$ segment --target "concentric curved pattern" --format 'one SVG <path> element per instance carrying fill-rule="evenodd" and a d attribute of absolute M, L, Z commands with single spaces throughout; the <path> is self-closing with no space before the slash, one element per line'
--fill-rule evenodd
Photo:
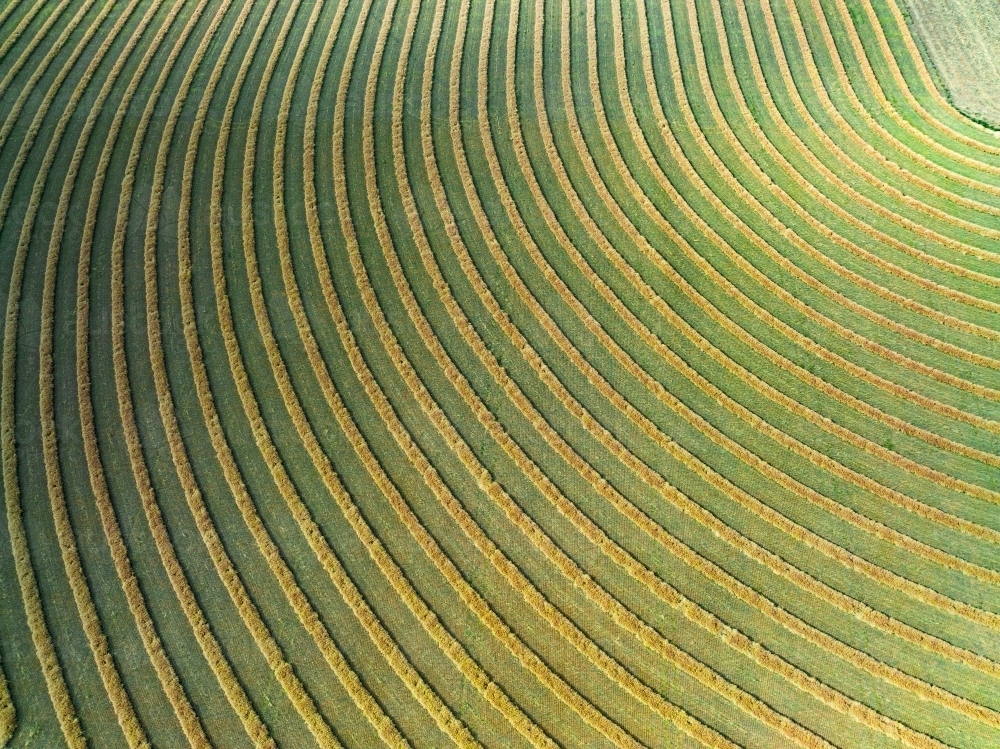
<path fill-rule="evenodd" d="M 936 87 L 897 0 L 14 0 L 0 7 L 0 297 L 4 310 L 0 429 L 6 523 L 0 523 L 0 747 L 856 747 L 1000 747 L 1000 146 L 993 133 L 955 111 Z"/>

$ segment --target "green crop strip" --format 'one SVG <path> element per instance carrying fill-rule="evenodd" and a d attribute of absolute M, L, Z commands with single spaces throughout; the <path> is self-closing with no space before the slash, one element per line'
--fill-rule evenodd
<path fill-rule="evenodd" d="M 1000 746 L 1000 147 L 993 133 L 949 105 L 900 0 L 175 0 L 16 0 L 0 6 L 0 303 L 4 304 L 0 431 L 5 521 L 0 527 L 0 747 L 680 747 L 967 748 Z"/>

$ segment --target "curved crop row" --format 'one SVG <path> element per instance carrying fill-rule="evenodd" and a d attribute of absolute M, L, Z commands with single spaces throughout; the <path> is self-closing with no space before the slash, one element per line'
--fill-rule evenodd
<path fill-rule="evenodd" d="M 3 351 L 0 375 L 0 439 L 6 519 L 0 540 L 0 746 L 619 747 L 979 748 L 1000 744 L 1000 482 L 1000 274 L 997 270 L 1000 156 L 993 134 L 949 107 L 907 26 L 902 0 L 305 0 L 18 1 L 0 6 L 0 251 Z"/>

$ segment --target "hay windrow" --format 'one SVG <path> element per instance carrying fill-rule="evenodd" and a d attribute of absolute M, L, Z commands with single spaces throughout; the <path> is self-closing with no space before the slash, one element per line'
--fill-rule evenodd
<path fill-rule="evenodd" d="M 265 747 L 273 745 L 267 729 L 254 709 L 205 617 L 179 560 L 155 493 L 144 454 L 135 415 L 129 379 L 125 345 L 123 266 L 123 250 L 132 194 L 141 147 L 159 95 L 165 86 L 170 69 L 169 65 L 162 69 L 141 116 L 122 180 L 121 198 L 118 204 L 111 251 L 111 302 L 112 358 L 119 411 L 129 460 L 143 508 L 159 554 L 165 566 L 172 585 L 201 648 L 227 698 L 256 746 Z M 203 4 L 188 20 L 186 30 L 192 29 L 207 5 Z M 80 284 L 89 274 L 81 254 Z M 221 20 L 225 6 L 216 9 L 216 21 Z M 204 49 L 211 35 L 204 37 L 200 46 Z M 204 535 L 205 518 L 201 517 L 199 522 Z M 213 538 L 208 534 L 207 545 L 213 547 Z M 177 56 L 181 50 L 175 47 L 171 55 Z"/>
<path fill-rule="evenodd" d="M 1000 151 L 995 136 L 951 108 L 922 57 L 901 0 L 288 0 L 13 0 L 0 7 L 0 301 L 4 306 L 0 420 L 6 523 L 0 530 L 0 746 L 504 747 L 975 749 L 1000 745 L 1000 524 L 1000 273 Z"/>
<path fill-rule="evenodd" d="M 43 325 L 39 350 L 40 364 L 40 409 L 43 428 L 42 439 L 49 493 L 64 561 L 91 650 L 127 741 L 130 747 L 148 747 L 149 743 L 122 682 L 89 590 L 67 506 L 60 474 L 53 399 L 53 361 L 52 357 L 56 271 L 67 215 L 68 205 L 85 147 L 96 122 L 96 116 L 128 57 L 127 50 L 117 60 L 98 97 L 96 105 L 90 112 L 66 175 L 58 206 L 46 261 L 42 309 Z M 172 14 L 161 27 L 139 66 L 128 91 L 129 96 L 133 93 L 148 61 L 155 52 L 174 19 Z M 131 40 L 130 47 L 134 47 L 158 7 L 154 5 L 148 9 Z M 123 14 L 118 23 L 123 26 L 129 14 Z M 179 687 L 175 675 L 169 685 Z M 131 570 L 127 569 L 125 574 L 131 578 Z"/>
<path fill-rule="evenodd" d="M 21 232 L 14 254 L 4 329 L 2 387 L 0 407 L 0 450 L 2 454 L 8 527 L 18 580 L 36 653 L 42 665 L 46 686 L 66 743 L 73 747 L 83 747 L 87 745 L 47 624 L 23 522 L 15 438 L 14 399 L 15 395 L 16 335 L 31 226 L 37 214 L 42 190 L 61 138 L 78 103 L 103 56 L 100 52 L 81 77 L 60 117 L 31 192 L 33 199 L 25 216 L 23 226 L 29 230 Z M 0 200 L 0 225 L 5 220 L 13 188 L 44 118 L 59 89 L 89 40 L 111 8 L 106 8 L 88 29 L 54 79 L 23 140 L 12 171 L 13 177 Z M 111 43 L 102 44 L 102 52 L 106 52 Z M 59 39 L 58 47 L 66 39 L 68 32 Z"/>

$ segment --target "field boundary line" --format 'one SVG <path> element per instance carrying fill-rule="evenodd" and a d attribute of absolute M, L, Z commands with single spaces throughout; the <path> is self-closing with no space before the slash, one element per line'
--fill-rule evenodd
<path fill-rule="evenodd" d="M 747 109 L 742 89 L 737 86 L 734 90 L 736 101 L 751 130 L 771 157 L 783 166 L 783 172 L 834 214 L 874 239 L 941 270 L 994 287 L 1000 285 L 1000 279 L 956 264 L 911 246 L 859 218 L 842 208 L 805 178 L 791 165 L 786 156 L 764 133 Z M 941 246 L 994 263 L 999 255 L 935 232 L 927 235 L 928 229 L 857 192 L 815 155 L 777 109 L 762 74 L 757 51 L 749 46 L 751 39 L 746 45 L 755 80 L 771 116 L 781 134 L 794 144 L 806 160 L 834 185 L 854 196 L 870 210 L 890 222 L 894 222 L 918 234 L 925 234 Z M 900 267 L 830 230 L 767 176 L 745 148 L 733 145 L 738 157 L 779 199 L 819 232 L 857 256 L 900 278 L 967 304 L 995 313 L 1000 305 L 928 279 Z M 797 112 L 840 161 L 848 158 L 820 127 L 805 106 L 793 81 L 788 83 L 789 95 Z M 719 44 L 723 47 L 723 64 L 730 75 L 736 75 L 728 45 L 730 36 L 721 17 L 720 3 L 711 2 Z M 843 276 L 842 268 L 817 256 L 813 248 L 806 249 L 798 242 L 798 247 Z M 752 32 L 743 12 L 738 12 L 744 36 Z M 970 326 L 973 333 L 982 327 L 956 318 L 955 327 Z M 690 3 L 689 15 L 693 16 L 692 26 L 697 25 L 696 4 Z M 699 65 L 699 76 L 708 81 L 705 65 Z M 801 31 L 801 21 L 795 15 L 796 31 Z M 698 44 L 694 52 L 704 58 L 704 52 Z M 791 76 L 785 61 L 782 65 L 783 74 Z M 913 201 L 903 195 L 899 200 L 908 205 Z M 835 106 L 824 99 L 824 109 Z M 706 83 L 702 86 L 714 92 L 714 87 Z M 764 11 L 772 25 L 774 19 Z M 815 75 L 814 62 L 809 71 Z"/>
<path fill-rule="evenodd" d="M 745 381 L 750 378 L 755 388 L 763 388 L 769 398 L 787 407 L 812 423 L 881 458 L 905 466 L 911 473 L 949 488 L 992 502 L 1000 502 L 1000 495 L 983 487 L 949 476 L 900 455 L 817 414 L 761 380 L 755 375 L 736 365 L 739 370 L 747 373 L 736 375 Z M 936 435 L 883 412 L 829 384 L 786 359 L 791 366 L 785 367 L 799 378 L 840 401 L 852 405 L 861 413 L 922 439 L 939 448 L 952 451 L 990 465 L 998 464 L 995 456 Z M 779 320 L 754 302 L 702 259 L 696 260 L 709 276 L 726 289 L 750 311 L 783 332 L 794 341 L 818 356 L 826 350 Z M 720 313 L 698 303 L 714 320 L 770 361 L 777 363 L 784 358 Z M 718 357 L 725 355 L 713 348 L 709 352 L 704 345 L 698 345 L 731 371 L 735 370 Z M 651 291 L 645 295 L 655 307 L 664 308 Z M 839 355 L 828 352 L 824 359 L 840 360 Z M 902 397 L 909 397 L 909 391 L 891 392 Z M 686 289 L 690 288 L 686 282 L 674 280 Z M 760 281 L 770 287 L 777 288 L 773 282 Z M 755 243 L 763 247 L 764 241 L 758 237 Z M 726 256 L 736 258 L 731 247 Z M 686 255 L 695 254 L 684 245 Z M 747 228 L 750 238 L 758 235 Z M 673 279 L 677 274 L 664 270 Z M 763 275 L 758 271 L 753 276 L 759 279 Z M 796 310 L 805 305 L 796 302 Z M 989 533 L 970 529 L 974 533 Z M 685 115 L 691 111 L 685 106 Z M 689 297 L 697 292 L 689 291 Z M 724 250 L 727 245 L 719 244 Z"/>
<path fill-rule="evenodd" d="M 996 133 L 967 117 L 944 97 L 928 71 L 924 58 L 914 41 L 910 27 L 903 18 L 898 6 L 897 0 L 889 0 L 886 4 L 900 30 L 900 36 L 924 86 L 927 90 L 929 97 L 945 111 L 953 115 L 965 125 L 985 136 L 994 137 Z M 996 156 L 1000 154 L 1000 148 L 960 133 L 929 112 L 913 94 L 910 85 L 900 85 L 899 89 L 917 114 L 929 124 L 944 134 L 978 151 Z M 883 39 L 879 41 L 885 49 L 887 43 L 884 39 L 884 28 L 879 22 L 874 28 Z M 905 82 L 897 64 L 894 71 L 897 82 Z M 896 64 L 895 53 L 887 57 L 895 66 Z"/>
<path fill-rule="evenodd" d="M 925 190 L 939 197 L 978 212 L 999 215 L 1000 207 L 963 197 L 932 183 L 888 158 L 860 135 L 847 121 L 828 93 L 820 77 L 818 63 L 804 34 L 797 7 L 791 0 L 788 13 L 805 60 L 806 72 L 819 96 L 819 104 L 837 123 L 846 137 L 889 170 L 901 176 L 904 182 L 915 182 Z M 1000 187 L 966 177 L 928 159 L 894 137 L 881 125 L 861 102 L 844 66 L 842 57 L 833 40 L 825 13 L 819 3 L 814 0 L 813 8 L 835 68 L 834 73 L 851 105 L 863 121 L 888 143 L 929 171 L 969 188 L 1000 196 Z M 874 186 L 888 191 L 903 202 L 949 223 L 962 226 L 975 233 L 994 238 L 998 236 L 992 229 L 951 216 L 946 212 L 907 196 L 897 188 L 877 181 L 836 145 L 831 145 L 839 161 Z M 899 125 L 902 119 L 888 101 L 873 71 L 873 66 L 855 32 L 848 35 L 864 78 L 883 111 Z M 917 133 L 916 137 L 947 156 L 961 160 L 961 156 L 942 149 L 941 144 Z M 985 162 L 972 161 L 971 165 L 981 170 L 1000 175 L 1000 168 Z M 761 7 L 768 27 L 774 23 L 773 11 L 769 2 Z M 783 71 L 782 76 L 791 92 L 799 90 L 793 78 Z M 774 27 L 766 32 L 776 47 L 783 45 Z M 798 104 L 792 104 L 808 124 L 813 117 Z M 833 144 L 820 127 L 818 136 Z M 842 18 L 846 7 L 838 2 Z M 853 20 L 847 26 L 854 29 Z"/>
<path fill-rule="evenodd" d="M 866 51 L 855 43 L 857 29 L 848 12 L 845 27 L 856 53 L 856 58 L 874 96 L 886 114 L 910 134 L 940 153 L 968 166 L 995 174 L 1000 174 L 1000 165 L 971 158 L 958 152 L 920 130 L 910 123 L 888 99 L 885 93 L 885 87 L 879 79 Z M 897 90 L 903 97 L 914 113 L 944 135 L 986 154 L 1000 155 L 1000 149 L 987 143 L 973 139 L 959 132 L 928 112 L 915 96 L 900 70 L 896 52 L 886 38 L 883 24 L 877 17 L 873 19 L 867 7 L 865 9 L 886 62 L 889 74 L 895 81 Z M 931 98 L 965 125 L 981 131 L 983 135 L 995 136 L 996 131 L 987 129 L 964 114 L 943 96 L 927 71 L 923 57 L 913 40 L 910 25 L 901 18 L 894 0 L 885 3 L 900 29 L 900 39 Z M 846 6 L 838 3 L 838 11 L 843 19 L 847 10 Z"/>
<path fill-rule="evenodd" d="M 764 77 L 745 8 L 741 5 L 738 12 L 755 81 L 771 116 L 781 133 L 795 144 L 806 160 L 827 179 L 886 221 L 905 227 L 916 234 L 949 249 L 995 263 L 1000 255 L 944 235 L 896 212 L 860 193 L 835 173 L 804 143 L 777 108 Z M 856 285 L 912 311 L 968 333 L 992 340 L 1000 340 L 1000 334 L 989 328 L 940 312 L 883 287 L 835 262 L 804 242 L 798 241 L 796 247 Z M 819 125 L 806 105 L 791 72 L 770 5 L 761 5 L 767 27 L 766 32 L 776 51 L 776 58 L 793 107 L 815 135 L 830 151 L 837 160 L 869 181 L 875 179 L 850 157 Z M 821 232 L 855 255 L 898 277 L 967 304 L 997 313 L 999 305 L 920 277 L 887 261 L 827 229 Z M 837 206 L 813 186 L 806 189 L 839 216 L 871 236 L 913 256 L 940 267 L 948 262 L 915 250 L 906 250 L 903 243 Z M 817 71 L 815 62 L 810 56 L 807 72 L 821 99 L 820 104 L 840 125 L 841 130 L 853 134 L 852 140 L 862 141 L 829 98 Z M 899 203 L 919 211 L 924 210 L 945 223 L 955 223 L 961 220 L 905 194 L 894 186 L 877 182 L 879 189 L 892 194 Z M 771 142 L 752 118 L 754 134 L 765 138 L 762 143 L 771 155 L 786 167 L 784 171 L 802 186 L 809 185 Z M 961 274 L 992 286 L 1000 283 L 997 278 L 962 269 Z M 802 31 L 799 16 L 795 12 L 790 16 L 797 33 Z M 892 163 L 878 151 L 875 159 L 885 164 Z M 720 31 L 720 43 L 729 36 Z M 771 191 L 785 193 L 776 184 Z M 787 205 L 797 202 L 788 195 Z M 698 72 L 708 75 L 701 65 Z M 743 96 L 741 91 L 736 96 L 742 102 Z M 695 45 L 696 55 L 701 45 Z M 969 231 L 976 231 L 962 224 Z M 987 230 L 981 227 L 979 233 Z"/>
<path fill-rule="evenodd" d="M 691 328 L 665 305 L 662 300 L 657 301 L 657 296 L 653 291 L 645 286 L 645 282 L 625 265 L 618 265 L 626 274 L 630 276 L 635 284 L 641 289 L 645 289 L 644 294 L 645 298 L 655 307 L 659 309 L 662 314 L 667 315 L 669 319 L 674 320 L 676 325 L 683 329 L 691 331 L 695 341 L 699 348 L 705 351 L 731 371 L 733 367 L 726 363 L 728 359 L 723 353 L 719 351 L 711 344 L 705 341 L 703 337 Z M 657 222 L 658 222 L 670 236 L 673 236 L 687 256 L 700 266 L 712 278 L 721 283 L 740 299 L 741 293 L 732 284 L 721 277 L 718 271 L 714 271 L 712 267 L 691 248 L 689 244 L 674 231 L 669 226 L 661 216 Z M 620 302 L 609 290 L 605 296 L 613 307 L 619 310 L 620 314 L 624 315 L 628 319 L 636 320 L 631 324 L 634 330 L 636 325 L 640 326 L 638 334 L 652 346 L 658 350 L 664 351 L 664 345 L 650 332 L 626 309 L 622 307 Z M 710 238 L 714 237 L 716 242 L 734 261 L 743 265 L 749 265 L 735 251 L 724 242 L 704 220 L 699 218 L 695 213 L 689 213 L 692 220 L 706 232 Z M 995 494 L 983 488 L 963 482 L 959 485 L 958 480 L 953 480 L 939 474 L 934 478 L 939 481 L 945 480 L 952 485 L 951 488 L 958 488 L 958 490 L 989 500 L 996 501 Z M 990 530 L 969 523 L 957 517 L 948 515 L 947 517 L 955 517 L 955 520 L 949 520 L 945 518 L 945 514 L 940 511 L 932 509 L 922 510 L 922 512 L 928 512 L 939 518 L 943 518 L 946 523 L 957 523 L 963 526 L 969 533 L 989 536 Z M 763 386 L 772 398 L 777 397 L 779 402 L 784 402 L 785 407 L 795 407 L 789 405 L 790 399 L 770 386 L 762 382 L 758 377 L 748 372 L 744 375 L 736 374 L 743 379 L 749 377 L 756 382 L 755 387 Z M 688 284 L 681 279 L 676 272 L 671 270 L 662 259 L 658 263 L 656 259 L 656 253 L 643 244 L 646 250 L 645 254 L 653 260 L 667 275 L 684 288 L 690 288 Z M 840 432 L 839 436 L 843 437 L 846 430 L 822 417 L 817 414 L 810 418 L 810 421 L 828 431 L 833 430 L 836 432 Z M 732 400 L 724 395 L 720 397 L 718 389 L 695 373 L 696 381 L 703 390 L 706 386 L 714 397 L 724 403 L 728 403 Z M 892 492 L 884 496 L 892 496 L 896 497 L 896 501 L 900 501 L 904 502 L 908 505 L 917 501 L 910 498 L 902 499 L 902 494 L 884 487 L 885 492 Z M 858 479 L 865 481 L 870 489 L 879 495 L 883 494 L 882 490 L 877 488 L 873 488 L 877 482 L 865 476 L 858 474 L 861 478 Z M 898 457 L 896 453 L 891 453 L 891 456 L 887 456 L 888 451 L 880 446 L 870 448 L 884 457 L 889 457 L 894 461 Z M 733 333 L 745 340 L 743 342 L 752 341 L 747 344 L 753 346 L 752 337 L 745 333 L 741 336 L 738 332 Z M 816 462 L 817 458 L 814 454 L 816 451 L 803 445 L 804 450 L 811 451 L 807 454 L 814 456 L 809 458 L 811 462 Z M 727 210 L 727 215 L 738 225 L 740 225 L 740 219 Z M 924 469 L 920 471 L 922 472 L 925 478 L 932 476 L 931 469 Z M 721 314 L 717 312 L 713 313 L 709 312 L 718 322 Z M 626 114 L 631 111 L 626 102 L 623 94 L 623 104 L 626 108 Z M 647 161 L 652 158 L 651 154 L 648 152 L 648 148 L 643 148 L 647 156 Z M 633 120 L 631 116 L 627 116 L 630 128 L 632 127 Z M 731 321 L 729 323 L 721 322 L 729 328 L 735 326 Z M 684 365 L 681 367 L 686 371 L 692 371 L 690 366 Z M 695 174 L 689 164 L 685 169 L 692 174 Z M 852 474 L 856 474 L 853 470 L 843 466 L 844 471 L 851 471 Z M 613 258 L 617 257 L 617 253 L 612 252 L 608 254 Z M 650 215 L 654 220 L 658 220 L 655 212 Z M 568 250 L 574 255 L 579 255 L 571 248 Z M 756 272 L 755 277 L 763 276 L 760 272 Z M 714 196 L 710 195 L 706 195 L 707 199 L 711 200 Z M 734 407 L 746 409 L 737 403 Z M 663 115 L 659 113 L 660 120 L 664 122 Z M 689 110 L 685 107 L 685 114 L 690 114 Z M 673 196 L 673 188 L 667 188 Z M 797 408 L 801 410 L 805 407 L 798 405 Z M 692 298 L 697 302 L 696 293 Z M 680 201 L 679 197 L 675 196 L 675 200 Z M 642 133 L 641 129 L 634 132 Z M 682 207 L 687 204 L 679 203 Z M 910 463 L 911 468 L 916 464 Z M 651 85 L 648 80 L 647 78 L 647 85 Z M 742 368 L 739 368 L 740 371 L 746 371 Z M 756 235 L 751 233 L 751 238 Z M 670 358 L 669 354 L 663 354 Z M 870 439 L 865 441 L 870 443 Z M 602 280 L 599 284 L 603 284 Z M 758 347 L 762 344 L 758 343 Z"/>

